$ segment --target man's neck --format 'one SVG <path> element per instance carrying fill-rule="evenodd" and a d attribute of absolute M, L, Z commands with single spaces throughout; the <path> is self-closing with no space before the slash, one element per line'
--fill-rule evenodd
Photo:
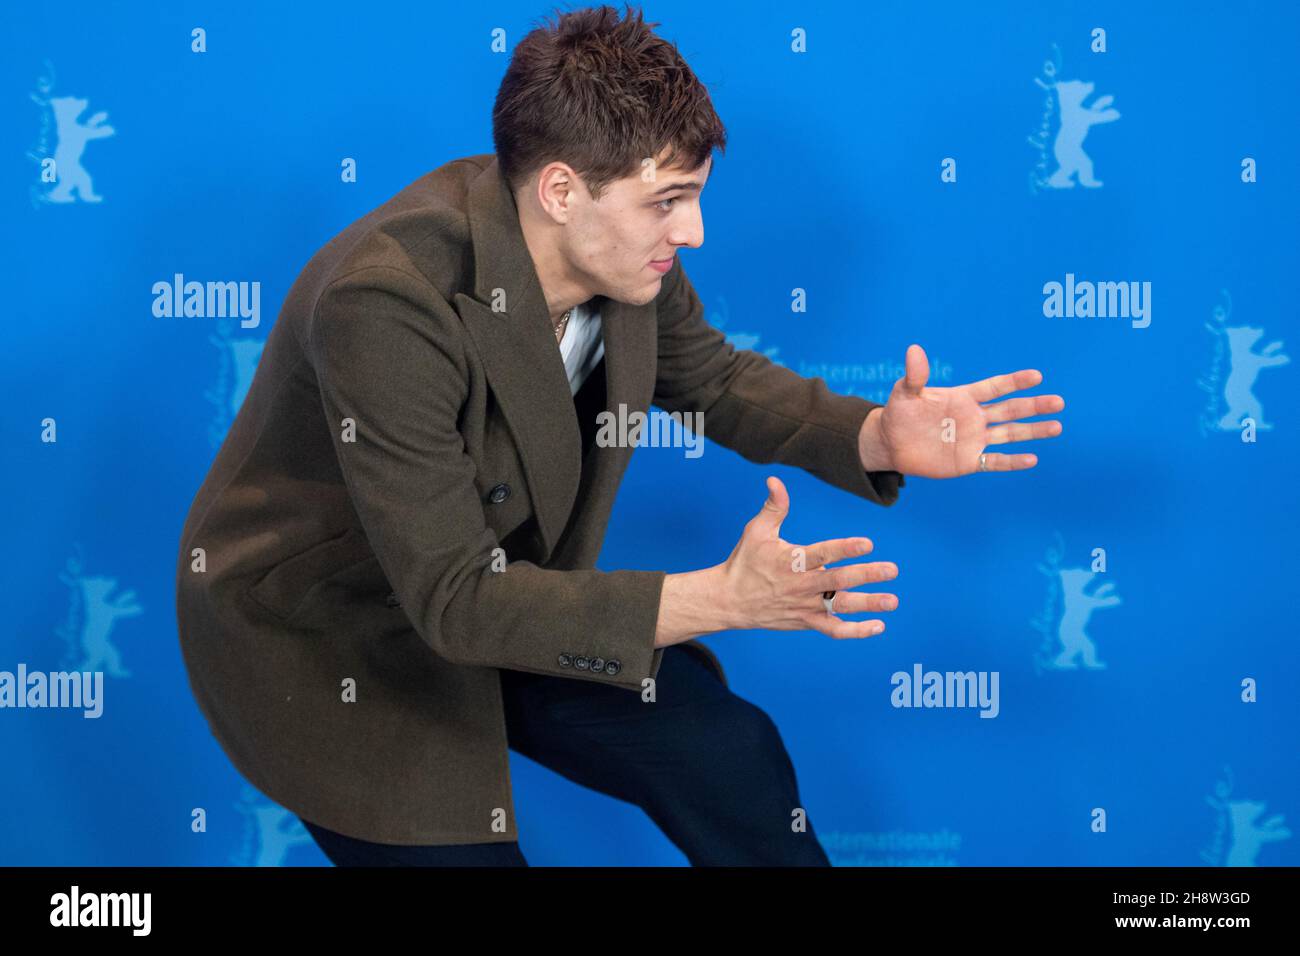
<path fill-rule="evenodd" d="M 580 284 L 572 275 L 555 239 L 557 227 L 553 225 L 538 224 L 531 217 L 520 214 L 520 225 L 528 251 L 539 279 L 552 325 L 556 325 L 567 311 L 593 298 L 593 294 Z"/>

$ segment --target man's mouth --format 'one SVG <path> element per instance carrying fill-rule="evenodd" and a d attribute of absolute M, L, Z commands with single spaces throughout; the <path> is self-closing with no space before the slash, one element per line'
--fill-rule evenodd
<path fill-rule="evenodd" d="M 649 267 L 661 273 L 665 273 L 670 270 L 673 264 L 673 257 L 661 260 L 654 260 L 649 263 Z"/>

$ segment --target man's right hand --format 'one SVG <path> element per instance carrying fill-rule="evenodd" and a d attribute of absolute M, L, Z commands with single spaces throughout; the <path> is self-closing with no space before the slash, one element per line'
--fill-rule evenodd
<path fill-rule="evenodd" d="M 825 564 L 869 553 L 875 545 L 866 537 L 832 539 L 805 546 L 794 546 L 780 537 L 780 527 L 789 511 L 789 497 L 784 485 L 776 476 L 767 477 L 768 497 L 757 515 L 748 522 L 737 545 L 724 563 L 702 571 L 666 575 L 656 647 L 668 646 L 711 631 L 736 629 L 817 630 L 837 639 L 870 637 L 885 630 L 881 620 L 843 621 L 838 614 L 889 611 L 899 606 L 895 594 L 849 591 L 858 585 L 893 580 L 899 571 L 892 562 L 861 562 L 828 569 Z M 823 592 L 835 590 L 835 615 L 826 612 L 822 599 Z"/>

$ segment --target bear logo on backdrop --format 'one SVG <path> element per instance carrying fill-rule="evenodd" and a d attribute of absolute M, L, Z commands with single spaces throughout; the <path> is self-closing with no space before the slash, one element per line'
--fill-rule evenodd
<path fill-rule="evenodd" d="M 1254 386 L 1262 369 L 1289 364 L 1289 356 L 1281 352 L 1284 342 L 1276 339 L 1256 351 L 1256 345 L 1264 336 L 1264 328 L 1247 325 L 1228 325 L 1227 320 L 1232 312 L 1232 300 L 1227 290 L 1221 290 L 1222 301 L 1213 308 L 1212 320 L 1204 325 L 1216 339 L 1210 372 L 1196 384 L 1211 396 L 1200 420 L 1201 435 L 1216 431 L 1241 434 L 1244 440 L 1256 430 L 1273 430 L 1273 424 L 1265 420 L 1261 402 L 1254 392 Z"/>
<path fill-rule="evenodd" d="M 1043 189 L 1071 189 L 1077 184 L 1089 188 L 1099 188 L 1104 185 L 1094 174 L 1093 160 L 1082 146 L 1092 126 L 1113 122 L 1120 118 L 1120 113 L 1110 105 L 1115 98 L 1111 95 L 1102 95 L 1085 107 L 1084 102 L 1094 93 L 1095 83 L 1091 81 L 1057 79 L 1062 69 L 1059 45 L 1052 43 L 1053 56 L 1044 62 L 1041 75 L 1033 81 L 1047 92 L 1039 128 L 1027 141 L 1038 150 L 1039 160 L 1030 176 L 1030 192 L 1037 193 Z M 1094 31 L 1093 52 L 1104 52 L 1104 33 Z M 1055 136 L 1050 135 L 1055 126 Z"/>
<path fill-rule="evenodd" d="M 1284 824 L 1284 816 L 1279 813 L 1260 821 L 1267 807 L 1263 801 L 1232 797 L 1235 784 L 1232 769 L 1225 765 L 1223 778 L 1216 783 L 1213 794 L 1204 799 L 1216 813 L 1216 826 L 1214 835 L 1209 846 L 1200 852 L 1201 861 L 1213 866 L 1257 866 L 1257 856 L 1266 845 L 1291 838 L 1291 832 Z"/>
<path fill-rule="evenodd" d="M 44 73 L 37 79 L 35 91 L 28 96 L 41 110 L 41 127 L 36 145 L 26 155 L 40 167 L 37 185 L 32 186 L 31 200 L 35 207 L 48 203 L 66 204 L 75 202 L 100 203 L 104 197 L 95 192 L 91 175 L 84 163 L 83 156 L 90 141 L 115 136 L 116 130 L 106 124 L 107 112 L 96 112 L 84 122 L 80 119 L 89 106 L 89 100 L 75 96 L 51 96 L 55 85 L 54 67 L 46 60 Z"/>
<path fill-rule="evenodd" d="M 1103 670 L 1107 665 L 1098 658 L 1097 647 L 1087 630 L 1094 611 L 1123 604 L 1121 598 L 1114 593 L 1115 583 L 1101 578 L 1106 572 L 1106 556 L 1103 548 L 1093 548 L 1090 567 L 1062 567 L 1065 550 L 1062 534 L 1055 532 L 1055 545 L 1049 547 L 1044 562 L 1037 565 L 1038 570 L 1048 578 L 1048 592 L 1042 614 L 1030 621 L 1031 627 L 1042 635 L 1043 640 L 1034 657 L 1035 670 L 1038 675 L 1050 670 Z"/>
<path fill-rule="evenodd" d="M 284 808 L 269 801 L 250 785 L 243 784 L 240 800 L 234 804 L 234 810 L 244 818 L 242 839 L 239 848 L 229 856 L 229 863 L 236 866 L 283 866 L 290 850 L 301 845 L 315 845 L 314 841 L 297 816 Z"/>
<path fill-rule="evenodd" d="M 111 638 L 119 619 L 139 616 L 144 612 L 133 590 L 118 591 L 118 578 L 84 574 L 80 546 L 75 546 L 76 556 L 68 559 L 64 570 L 59 573 L 59 580 L 69 588 L 69 607 L 64 623 L 55 629 L 65 646 L 64 670 L 85 672 L 103 671 L 107 676 L 127 679 L 132 673 L 123 665 L 121 654 Z"/>
<path fill-rule="evenodd" d="M 253 376 L 265 345 L 265 339 L 246 335 L 236 335 L 234 320 L 217 320 L 215 333 L 209 336 L 208 341 L 218 350 L 216 382 L 204 392 L 204 397 L 214 407 L 213 415 L 208 427 L 209 442 L 214 449 L 220 446 L 243 402 L 252 382 Z"/>

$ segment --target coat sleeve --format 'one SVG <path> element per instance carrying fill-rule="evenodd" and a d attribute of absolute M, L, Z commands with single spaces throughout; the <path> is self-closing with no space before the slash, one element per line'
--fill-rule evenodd
<path fill-rule="evenodd" d="M 653 647 L 664 571 L 551 570 L 519 559 L 494 572 L 493 551 L 499 544 L 474 483 L 475 469 L 457 425 L 468 394 L 468 369 L 455 311 L 426 281 L 392 268 L 371 267 L 337 279 L 320 295 L 307 345 L 346 489 L 373 551 L 418 634 L 436 654 L 448 661 L 605 682 L 639 691 L 642 679 L 656 676 L 664 649 Z M 560 665 L 561 656 L 603 662 L 600 669 Z"/>
<path fill-rule="evenodd" d="M 721 332 L 705 320 L 701 302 L 678 260 L 668 275 L 658 297 L 658 369 L 653 403 L 668 412 L 701 412 L 705 436 L 757 463 L 778 463 L 798 467 L 836 487 L 882 505 L 893 505 L 905 481 L 898 471 L 864 471 L 858 452 L 858 436 L 867 414 L 880 404 L 831 391 L 821 378 L 806 378 L 754 351 L 736 349 Z"/>

